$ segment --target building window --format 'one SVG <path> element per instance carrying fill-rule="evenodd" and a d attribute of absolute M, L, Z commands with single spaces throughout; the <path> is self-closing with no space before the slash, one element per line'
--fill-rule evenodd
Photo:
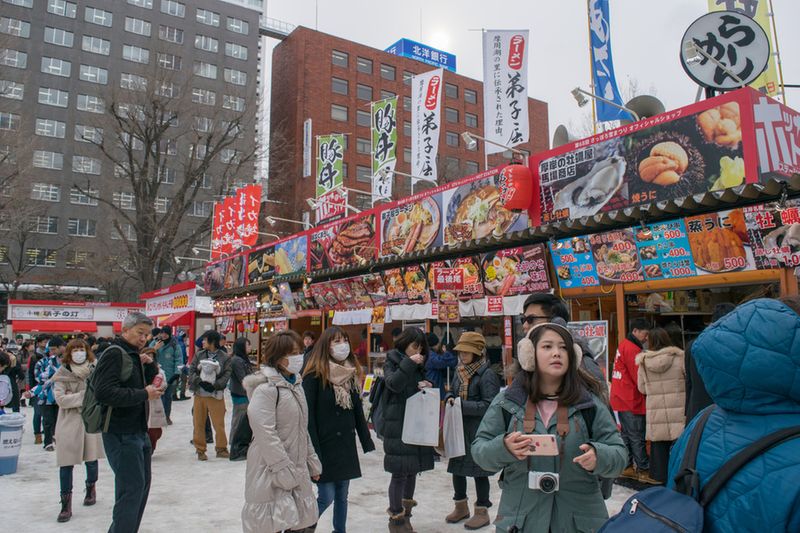
<path fill-rule="evenodd" d="M 63 154 L 61 153 L 43 150 L 35 150 L 33 153 L 32 163 L 34 167 L 46 169 L 61 170 L 63 169 Z"/>
<path fill-rule="evenodd" d="M 0 264 L 8 264 L 8 247 L 4 245 L 0 245 Z"/>
<path fill-rule="evenodd" d="M 458 123 L 459 119 L 459 113 L 457 109 L 446 107 L 445 110 L 445 118 L 447 122 L 454 123 Z"/>
<path fill-rule="evenodd" d="M 71 250 L 67 252 L 66 265 L 67 268 L 78 268 L 82 269 L 87 267 L 87 263 L 95 257 L 95 253 L 81 250 Z"/>
<path fill-rule="evenodd" d="M 35 125 L 35 134 L 41 136 L 57 138 L 65 138 L 66 125 L 65 122 L 49 119 L 37 118 Z"/>
<path fill-rule="evenodd" d="M 361 84 L 357 84 L 357 98 L 361 100 L 368 101 L 372 101 L 373 92 L 373 88 L 369 86 Z"/>
<path fill-rule="evenodd" d="M 21 7 L 30 8 L 34 7 L 33 6 L 33 0 L 3 0 L 5 3 Z"/>
<path fill-rule="evenodd" d="M 223 108 L 240 112 L 243 112 L 245 108 L 245 99 L 241 97 L 238 97 L 230 95 L 223 95 Z"/>
<path fill-rule="evenodd" d="M 403 99 L 403 107 L 404 111 L 406 111 L 410 112 L 411 110 L 412 105 L 412 101 L 410 96 L 404 96 Z"/>
<path fill-rule="evenodd" d="M 112 197 L 112 201 L 114 205 L 121 209 L 128 210 L 135 210 L 135 199 L 133 193 L 125 192 L 114 192 Z"/>
<path fill-rule="evenodd" d="M 465 164 L 465 172 L 469 175 L 477 174 L 479 171 L 479 166 L 477 162 L 473 161 L 466 161 Z"/>
<path fill-rule="evenodd" d="M 108 56 L 110 53 L 110 41 L 88 35 L 84 35 L 82 38 L 82 50 L 88 52 Z"/>
<path fill-rule="evenodd" d="M 332 61 L 333 65 L 334 65 L 346 68 L 348 67 L 348 53 L 334 50 L 332 52 Z"/>
<path fill-rule="evenodd" d="M 52 14 L 69 18 L 76 18 L 77 7 L 75 3 L 64 0 L 48 0 L 47 11 Z"/>
<path fill-rule="evenodd" d="M 101 113 L 105 112 L 105 103 L 103 99 L 99 97 L 90 95 L 80 94 L 78 96 L 77 109 L 83 111 L 95 113 Z"/>
<path fill-rule="evenodd" d="M 467 127 L 471 127 L 476 128 L 478 127 L 478 116 L 475 114 L 470 113 L 466 112 L 465 115 L 465 123 Z"/>
<path fill-rule="evenodd" d="M 202 175 L 201 188 L 206 189 L 211 189 L 211 188 L 213 184 L 213 178 L 205 173 Z"/>
<path fill-rule="evenodd" d="M 17 131 L 19 128 L 21 119 L 20 115 L 11 113 L 0 112 L 0 130 L 13 131 Z"/>
<path fill-rule="evenodd" d="M 332 92 L 336 94 L 347 95 L 348 93 L 348 81 L 344 79 L 333 77 L 332 80 Z"/>
<path fill-rule="evenodd" d="M 70 236 L 87 237 L 96 237 L 96 221 L 91 219 L 69 218 L 68 225 L 68 233 Z"/>
<path fill-rule="evenodd" d="M 243 86 L 247 85 L 247 74 L 244 72 L 236 69 L 224 68 L 224 78 L 226 82 L 236 85 Z"/>
<path fill-rule="evenodd" d="M 122 55 L 123 59 L 133 62 L 145 64 L 149 64 L 149 51 L 148 49 L 132 45 L 123 45 L 123 50 Z"/>
<path fill-rule="evenodd" d="M 414 73 L 408 71 L 404 71 L 403 74 L 403 84 L 409 86 L 411 85 L 412 79 L 414 77 Z"/>
<path fill-rule="evenodd" d="M 164 139 L 159 142 L 159 153 L 167 155 L 177 155 L 177 141 L 173 139 Z"/>
<path fill-rule="evenodd" d="M 394 92 L 386 90 L 381 90 L 381 99 L 384 99 L 382 100 L 393 98 L 397 96 Z"/>
<path fill-rule="evenodd" d="M 45 30 L 44 39 L 47 43 L 59 46 L 68 47 L 73 47 L 74 35 L 73 33 L 62 29 L 50 27 L 46 27 Z"/>
<path fill-rule="evenodd" d="M 381 71 L 381 78 L 392 81 L 396 79 L 396 71 L 395 67 L 389 65 L 381 64 L 380 73 Z"/>
<path fill-rule="evenodd" d="M 445 93 L 446 97 L 456 99 L 458 98 L 458 88 L 455 84 L 445 83 Z"/>
<path fill-rule="evenodd" d="M 191 209 L 189 216 L 198 217 L 207 217 L 211 215 L 213 208 L 213 202 L 209 201 L 193 201 Z"/>
<path fill-rule="evenodd" d="M 31 199 L 36 200 L 52 202 L 60 202 L 60 187 L 61 186 L 43 183 L 32 183 Z"/>
<path fill-rule="evenodd" d="M 174 0 L 161 0 L 160 7 L 160 12 L 177 17 L 183 18 L 185 15 L 185 5 L 181 3 Z"/>
<path fill-rule="evenodd" d="M 158 196 L 155 201 L 155 211 L 162 214 L 166 213 L 169 207 L 170 203 L 169 198 Z"/>
<path fill-rule="evenodd" d="M 98 67 L 86 65 L 80 65 L 80 79 L 88 82 L 105 85 L 108 81 L 108 70 Z"/>
<path fill-rule="evenodd" d="M 472 104 L 477 104 L 478 97 L 477 96 L 477 91 L 472 90 L 468 89 L 464 89 L 464 97 L 466 102 Z"/>
<path fill-rule="evenodd" d="M 70 191 L 70 203 L 75 205 L 94 206 L 98 206 L 98 201 L 97 197 L 100 191 L 96 189 L 86 189 L 85 193 L 73 186 Z"/>
<path fill-rule="evenodd" d="M 147 80 L 145 77 L 133 74 L 127 73 L 121 73 L 120 78 L 120 87 L 124 89 L 132 90 L 137 91 L 145 91 L 147 87 Z"/>
<path fill-rule="evenodd" d="M 158 63 L 160 67 L 165 69 L 172 70 L 180 70 L 182 65 L 182 61 L 181 57 L 173 54 L 162 53 L 158 53 L 157 56 Z"/>
<path fill-rule="evenodd" d="M 29 248 L 26 250 L 27 262 L 28 266 L 55 267 L 56 265 L 56 250 L 37 248 Z"/>
<path fill-rule="evenodd" d="M 28 22 L 12 18 L 4 17 L 0 17 L 0 33 L 3 33 L 18 37 L 29 38 L 30 34 L 30 23 Z"/>
<path fill-rule="evenodd" d="M 24 97 L 24 84 L 6 80 L 0 80 L 0 97 L 15 100 L 22 100 Z"/>
<path fill-rule="evenodd" d="M 125 150 L 143 151 L 144 147 L 144 143 L 141 139 L 126 132 L 122 132 L 119 136 L 118 146 L 119 146 Z"/>
<path fill-rule="evenodd" d="M 130 17 L 125 17 L 125 31 L 136 34 L 145 36 L 150 37 L 151 33 L 151 23 L 147 21 L 141 19 Z"/>
<path fill-rule="evenodd" d="M 356 143 L 356 149 L 357 153 L 362 154 L 371 154 L 371 143 L 370 139 L 357 138 Z"/>
<path fill-rule="evenodd" d="M 162 40 L 178 44 L 183 44 L 184 33 L 182 29 L 175 28 L 170 26 L 160 25 L 159 28 L 159 38 Z"/>
<path fill-rule="evenodd" d="M 357 125 L 362 126 L 371 127 L 371 113 L 367 111 L 361 110 L 357 110 L 356 115 Z"/>
<path fill-rule="evenodd" d="M 41 57 L 41 72 L 47 74 L 63 77 L 69 77 L 71 73 L 71 62 L 60 59 L 48 57 Z"/>
<path fill-rule="evenodd" d="M 213 127 L 213 120 L 209 118 L 200 116 L 194 116 L 194 129 L 198 132 L 206 133 L 211 131 Z"/>
<path fill-rule="evenodd" d="M 103 139 L 103 128 L 76 124 L 74 130 L 74 140 L 81 142 L 84 142 L 96 144 L 101 144 Z"/>
<path fill-rule="evenodd" d="M 14 68 L 25 69 L 27 66 L 27 53 L 11 49 L 0 49 L 0 65 L 8 66 Z"/>
<path fill-rule="evenodd" d="M 412 158 L 412 152 L 411 148 L 404 148 L 403 153 L 403 158 L 404 162 L 410 163 Z"/>
<path fill-rule="evenodd" d="M 72 159 L 72 171 L 76 173 L 95 175 L 100 175 L 101 171 L 101 163 L 99 159 L 84 156 L 74 155 Z"/>
<path fill-rule="evenodd" d="M 356 177 L 357 181 L 361 182 L 370 183 L 372 182 L 372 173 L 371 168 L 367 166 L 357 165 L 356 168 Z"/>
<path fill-rule="evenodd" d="M 373 60 L 360 57 L 357 57 L 357 71 L 368 74 L 372 74 L 373 68 Z"/>
<path fill-rule="evenodd" d="M 196 14 L 196 21 L 207 25 L 215 27 L 219 27 L 220 21 L 220 14 L 208 10 L 202 9 L 197 9 Z"/>
<path fill-rule="evenodd" d="M 339 121 L 348 122 L 348 107 L 335 104 L 331 104 L 331 119 Z"/>
<path fill-rule="evenodd" d="M 213 91 L 204 89 L 196 88 L 192 88 L 192 101 L 195 103 L 212 106 L 215 105 L 216 99 L 216 93 Z"/>
<path fill-rule="evenodd" d="M 403 124 L 403 132 L 405 136 L 410 138 L 412 134 L 412 126 L 410 121 L 405 121 Z"/>
<path fill-rule="evenodd" d="M 52 88 L 40 87 L 39 89 L 38 102 L 42 104 L 66 108 L 68 105 L 69 92 Z"/>
<path fill-rule="evenodd" d="M 146 9 L 152 9 L 153 5 L 153 0 L 127 0 L 127 3 L 132 5 Z"/>
<path fill-rule="evenodd" d="M 448 171 L 455 172 L 459 170 L 460 164 L 460 160 L 456 157 L 446 157 L 446 168 Z"/>
<path fill-rule="evenodd" d="M 230 42 L 226 42 L 225 47 L 225 55 L 233 58 L 243 60 L 247 60 L 248 56 L 248 48 L 245 46 Z"/>
<path fill-rule="evenodd" d="M 195 61 L 193 69 L 195 75 L 211 79 L 217 79 L 217 66 L 213 64 L 200 61 Z"/>
<path fill-rule="evenodd" d="M 167 184 L 174 184 L 176 180 L 176 171 L 174 168 L 170 168 L 165 165 L 161 165 L 159 168 L 158 178 L 160 183 Z"/>
<path fill-rule="evenodd" d="M 237 18 L 231 17 L 226 17 L 226 26 L 228 30 L 237 33 L 245 35 L 249 34 L 249 23 L 243 20 Z"/>
<path fill-rule="evenodd" d="M 35 233 L 44 234 L 58 234 L 58 217 L 46 216 L 32 216 L 30 219 L 31 230 Z"/>
<path fill-rule="evenodd" d="M 453 147 L 458 147 L 459 145 L 459 135 L 456 133 L 448 131 L 447 133 L 446 131 L 446 144 Z"/>
<path fill-rule="evenodd" d="M 208 36 L 198 34 L 195 37 L 195 42 L 194 44 L 195 48 L 214 53 L 217 53 L 219 49 L 219 42 L 218 40 Z"/>
<path fill-rule="evenodd" d="M 86 6 L 84 20 L 90 23 L 107 27 L 112 27 L 112 13 L 101 9 Z"/>
<path fill-rule="evenodd" d="M 111 233 L 111 239 L 116 240 L 120 240 L 124 238 L 127 241 L 137 241 L 137 236 L 132 225 L 128 224 L 120 224 L 122 231 L 122 236 L 115 226 Z M 132 206 L 131 209 L 135 209 Z"/>

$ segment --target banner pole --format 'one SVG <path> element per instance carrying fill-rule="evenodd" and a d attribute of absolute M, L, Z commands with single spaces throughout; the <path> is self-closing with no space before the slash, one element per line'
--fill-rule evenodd
<path fill-rule="evenodd" d="M 782 64 L 780 56 L 778 37 L 777 35 L 776 18 L 774 12 L 772 0 L 769 0 L 769 16 L 771 20 L 772 30 L 775 47 L 776 59 L 781 87 L 781 91 L 784 105 L 788 105 L 787 102 L 786 88 L 785 88 L 782 68 Z"/>
<path fill-rule="evenodd" d="M 591 39 L 591 9 L 590 4 L 591 0 L 587 0 L 586 4 L 587 12 L 588 47 L 589 55 L 590 77 L 590 89 L 593 95 L 595 94 L 594 79 L 594 74 L 593 57 Z M 592 97 L 592 127 L 593 135 L 597 135 L 596 110 L 596 100 Z"/>

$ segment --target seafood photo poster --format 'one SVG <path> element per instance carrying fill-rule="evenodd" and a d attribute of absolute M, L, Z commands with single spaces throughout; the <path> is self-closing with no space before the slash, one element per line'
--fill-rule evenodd
<path fill-rule="evenodd" d="M 750 207 L 744 209 L 750 242 L 753 249 L 757 269 L 763 269 L 800 266 L 800 199 L 786 200 L 785 205 L 769 204 Z"/>
<path fill-rule="evenodd" d="M 639 254 L 646 280 L 668 279 L 695 276 L 696 274 L 691 249 L 683 219 L 677 219 L 649 225 L 634 230 Z"/>
<path fill-rule="evenodd" d="M 698 275 L 716 274 L 755 269 L 756 265 L 743 209 L 734 209 L 713 213 L 688 217 L 684 219 L 692 254 L 692 259 Z"/>

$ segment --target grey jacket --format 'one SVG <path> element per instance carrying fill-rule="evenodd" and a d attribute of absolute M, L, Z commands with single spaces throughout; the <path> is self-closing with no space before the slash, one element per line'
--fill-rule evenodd
<path fill-rule="evenodd" d="M 201 350 L 195 354 L 189 369 L 189 383 L 190 389 L 195 394 L 202 397 L 213 397 L 219 399 L 224 398 L 224 391 L 230 378 L 232 370 L 232 362 L 231 357 L 224 349 L 219 349 L 215 352 L 210 352 L 207 350 Z M 199 386 L 200 380 L 200 373 L 199 362 L 207 359 L 216 360 L 220 366 L 220 370 L 214 383 L 214 392 L 208 392 Z"/>

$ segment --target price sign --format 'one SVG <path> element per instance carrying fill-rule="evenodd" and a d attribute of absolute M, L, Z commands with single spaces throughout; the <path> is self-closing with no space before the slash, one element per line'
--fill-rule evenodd
<path fill-rule="evenodd" d="M 503 296 L 487 296 L 487 314 L 492 315 L 503 315 Z"/>
<path fill-rule="evenodd" d="M 551 252 L 560 288 L 588 287 L 600 285 L 595 264 L 587 237 L 576 237 L 569 239 L 563 239 L 551 244 Z"/>
<path fill-rule="evenodd" d="M 691 248 L 684 221 L 680 219 L 649 225 L 635 231 L 636 244 L 646 280 L 668 279 L 695 276 L 696 272 L 692 258 Z"/>

